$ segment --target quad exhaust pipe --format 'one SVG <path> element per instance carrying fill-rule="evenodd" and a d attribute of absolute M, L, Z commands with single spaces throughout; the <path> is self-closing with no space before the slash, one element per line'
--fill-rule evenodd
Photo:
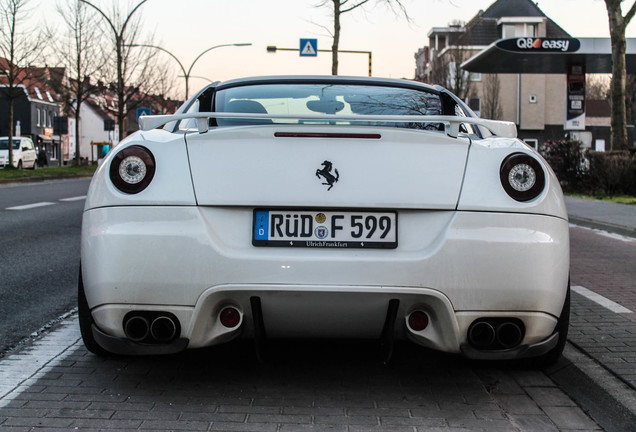
<path fill-rule="evenodd" d="M 504 348 L 512 348 L 520 344 L 522 340 L 523 336 L 522 330 L 518 324 L 514 322 L 503 322 L 498 324 L 496 328 L 496 341 Z"/>
<path fill-rule="evenodd" d="M 516 347 L 522 342 L 524 335 L 523 323 L 517 319 L 479 319 L 472 323 L 468 331 L 468 340 L 470 344 L 476 348 L 485 350 L 502 349 L 508 349 Z"/>
<path fill-rule="evenodd" d="M 165 313 L 133 313 L 127 315 L 124 320 L 124 332 L 127 338 L 134 342 L 155 343 L 168 343 L 174 340 L 178 336 L 179 328 L 179 323 L 177 319 L 174 315 Z"/>
<path fill-rule="evenodd" d="M 150 333 L 153 339 L 160 343 L 166 343 L 172 341 L 175 337 L 177 328 L 175 323 L 173 319 L 169 317 L 165 316 L 159 316 L 152 321 L 150 328 Z"/>
<path fill-rule="evenodd" d="M 476 322 L 469 328 L 468 335 L 469 340 L 472 345 L 478 348 L 486 348 L 492 345 L 496 338 L 496 333 L 494 327 L 489 323 L 485 321 Z"/>
<path fill-rule="evenodd" d="M 124 327 L 124 331 L 127 337 L 131 340 L 135 342 L 140 342 L 144 340 L 148 337 L 150 329 L 149 321 L 144 317 L 135 315 L 128 318 L 125 322 Z"/>

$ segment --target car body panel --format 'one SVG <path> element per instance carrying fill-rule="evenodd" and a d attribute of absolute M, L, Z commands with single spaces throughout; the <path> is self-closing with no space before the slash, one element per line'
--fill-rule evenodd
<path fill-rule="evenodd" d="M 228 283 L 240 283 L 286 285 L 334 285 L 433 288 L 445 293 L 456 310 L 538 310 L 558 316 L 565 293 L 553 294 L 558 287 L 568 283 L 569 244 L 559 237 L 562 230 L 567 228 L 567 221 L 548 216 L 473 212 L 400 211 L 399 250 L 379 250 L 268 248 L 254 248 L 251 244 L 252 210 L 248 208 L 175 207 L 119 207 L 95 209 L 84 213 L 82 240 L 82 260 L 85 272 L 84 283 L 96 288 L 86 295 L 92 306 L 113 303 L 195 305 L 202 292 L 209 288 Z M 518 257 L 532 257 L 533 266 L 528 266 L 528 260 Z M 88 253 L 101 257 L 98 263 Z M 535 265 L 543 270 L 537 273 Z"/>
<path fill-rule="evenodd" d="M 158 169 L 155 178 L 143 195 L 132 195 L 121 192 L 112 183 L 109 178 L 109 172 L 110 162 L 117 152 L 110 151 L 94 175 L 90 185 L 85 204 L 85 209 L 114 206 L 141 205 L 196 205 L 191 179 L 189 175 L 174 176 L 173 171 L 189 173 L 189 164 L 183 135 L 171 134 L 161 130 L 155 130 L 136 134 L 126 141 L 126 146 L 139 145 L 147 147 L 154 155 Z M 118 150 L 125 146 L 121 145 Z"/>
<path fill-rule="evenodd" d="M 88 308 L 96 340 L 105 341 L 114 352 L 154 353 L 208 346 L 241 337 L 403 338 L 431 348 L 482 358 L 513 358 L 544 353 L 565 336 L 558 333 L 569 285 L 569 244 L 567 215 L 559 182 L 543 158 L 518 139 L 510 138 L 511 124 L 481 121 L 460 101 L 441 88 L 395 80 L 330 77 L 277 77 L 240 80 L 208 86 L 181 108 L 178 116 L 148 117 L 143 123 L 164 128 L 144 130 L 125 139 L 107 156 L 91 182 L 83 216 L 81 248 L 82 284 Z M 217 114 L 205 112 L 218 88 L 272 82 L 311 82 L 399 86 L 435 93 L 455 109 L 437 116 L 412 116 L 398 121 L 446 124 L 437 129 L 386 126 L 397 120 L 389 116 L 376 116 L 382 126 L 338 124 L 331 114 L 313 116 L 310 124 L 292 114 L 266 122 L 268 114 L 236 113 L 243 125 L 216 126 Z M 397 243 L 387 248 L 320 243 L 272 244 L 255 242 L 256 214 L 261 210 L 309 212 L 316 220 L 330 212 L 389 212 L 397 218 Z M 152 154 L 155 171 L 150 183 L 138 193 L 123 193 L 110 178 L 118 153 L 131 148 Z M 545 178 L 545 184 L 532 199 L 517 200 L 505 192 L 501 172 L 505 160 L 515 153 L 529 156 Z M 159 314 L 168 314 L 178 322 L 173 345 L 132 338 L 126 326 L 131 314 L 150 322 Z M 475 348 L 469 332 L 479 321 L 522 328 L 512 347 Z M 423 312 L 430 322 L 423 330 L 414 330 L 408 320 L 413 312 Z M 229 328 L 220 317 L 229 307 L 237 315 Z M 492 136 L 499 129 L 505 136 Z"/>
<path fill-rule="evenodd" d="M 472 141 L 461 197 L 457 209 L 461 210 L 482 211 L 515 212 L 552 215 L 567 221 L 568 217 L 560 185 L 553 171 L 543 157 L 528 146 L 515 139 L 497 138 Z M 546 186 L 543 192 L 536 199 L 526 202 L 517 202 L 511 203 L 511 198 L 502 190 L 499 175 L 499 170 L 504 159 L 513 152 L 521 152 L 530 155 L 540 161 L 546 175 Z"/>
<path fill-rule="evenodd" d="M 355 129 L 358 134 L 378 134 L 381 138 L 274 137 L 276 132 L 291 133 L 299 131 L 298 126 L 276 125 L 257 128 L 245 127 L 242 133 L 227 128 L 211 131 L 206 134 L 191 134 L 186 137 L 197 203 L 206 206 L 237 205 L 242 206 L 305 207 L 357 207 L 454 209 L 457 205 L 469 144 L 469 139 L 451 139 L 439 133 L 391 129 Z M 331 189 L 316 176 L 325 160 L 331 161 L 340 176 Z M 327 127 L 302 127 L 302 133 L 324 133 L 334 129 Z M 407 161 L 402 154 L 412 155 Z"/>

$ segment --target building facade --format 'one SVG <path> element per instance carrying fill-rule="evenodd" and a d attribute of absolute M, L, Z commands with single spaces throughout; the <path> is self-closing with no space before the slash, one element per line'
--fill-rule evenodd
<path fill-rule="evenodd" d="M 462 70 L 459 65 L 500 39 L 523 37 L 536 38 L 567 38 L 572 37 L 541 11 L 535 2 L 528 0 L 497 0 L 486 11 L 479 11 L 475 17 L 465 24 L 455 24 L 444 27 L 434 27 L 428 32 L 429 46 L 416 54 L 416 78 L 434 84 L 440 84 L 448 88 L 466 101 L 473 111 L 482 117 L 511 121 L 517 125 L 519 137 L 535 148 L 547 140 L 564 138 L 567 133 L 565 129 L 567 98 L 567 74 L 491 74 L 469 73 Z M 421 56 L 428 57 L 422 60 Z"/>
<path fill-rule="evenodd" d="M 39 149 L 43 149 L 47 156 L 47 163 L 51 165 L 59 165 L 62 157 L 61 146 L 61 137 L 54 134 L 54 118 L 60 115 L 61 104 L 54 90 L 43 82 L 25 73 L 11 90 L 7 78 L 6 67 L 7 61 L 0 58 L 0 136 L 9 136 L 9 92 L 13 92 L 14 101 L 13 106 L 14 136 L 22 135 L 30 137 Z"/>

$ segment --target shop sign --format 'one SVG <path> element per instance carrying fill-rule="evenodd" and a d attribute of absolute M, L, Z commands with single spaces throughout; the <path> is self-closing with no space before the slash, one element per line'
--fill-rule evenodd
<path fill-rule="evenodd" d="M 561 52 L 575 52 L 579 50 L 581 45 L 579 40 L 574 38 L 546 38 L 523 37 L 519 38 L 514 38 L 504 39 L 496 42 L 496 46 L 503 50 L 514 52 L 530 52 L 534 53 Z"/>
<path fill-rule="evenodd" d="M 566 130 L 585 130 L 585 70 L 585 65 L 571 65 L 568 70 L 567 79 L 567 103 L 566 122 L 564 128 Z"/>

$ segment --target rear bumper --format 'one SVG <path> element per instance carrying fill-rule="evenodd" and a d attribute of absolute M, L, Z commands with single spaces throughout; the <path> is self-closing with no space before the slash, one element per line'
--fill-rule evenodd
<path fill-rule="evenodd" d="M 254 338 L 259 334 L 254 330 L 260 326 L 266 338 L 350 338 L 381 339 L 385 337 L 410 340 L 418 344 L 441 351 L 464 354 L 474 358 L 508 358 L 512 355 L 521 356 L 527 354 L 525 350 L 483 351 L 467 348 L 468 330 L 475 320 L 492 318 L 521 320 L 525 334 L 519 344 L 527 346 L 537 344 L 553 333 L 557 321 L 555 317 L 545 313 L 518 311 L 473 311 L 455 312 L 447 297 L 435 290 L 420 288 L 325 286 L 297 286 L 225 285 L 206 290 L 193 308 L 164 305 L 127 304 L 113 304 L 96 307 L 92 312 L 93 318 L 102 335 L 101 341 L 108 335 L 114 338 L 126 339 L 123 323 L 127 314 L 137 311 L 149 311 L 173 314 L 179 321 L 181 332 L 178 337 L 188 343 L 165 346 L 169 353 L 178 348 L 198 348 L 218 344 L 240 337 Z M 132 353 L 163 353 L 161 345 L 139 344 L 128 341 L 114 351 L 128 350 Z M 241 315 L 239 326 L 227 329 L 221 322 L 219 313 L 227 307 L 235 308 Z M 422 311 L 428 316 L 429 325 L 421 330 L 413 330 L 408 323 L 409 315 L 415 311 Z M 392 301 L 397 303 L 390 336 L 385 334 L 389 305 Z M 261 318 L 255 316 L 252 305 L 254 297 L 259 299 Z"/>
<path fill-rule="evenodd" d="M 118 337 L 112 336 L 100 330 L 97 326 L 93 325 L 91 329 L 94 338 L 97 343 L 106 350 L 114 354 L 127 355 L 163 355 L 176 353 L 185 350 L 188 345 L 188 339 L 180 338 L 172 342 L 163 344 L 149 344 L 134 342 L 124 337 Z"/>
<path fill-rule="evenodd" d="M 252 209 L 177 207 L 118 207 L 85 211 L 82 232 L 82 264 L 86 296 L 97 326 L 103 333 L 115 338 L 125 338 L 121 323 L 128 312 L 139 310 L 170 312 L 179 319 L 181 330 L 179 338 L 186 340 L 189 348 L 213 345 L 242 335 L 253 337 L 253 319 L 249 304 L 252 297 L 261 298 L 266 337 L 320 337 L 381 338 L 389 301 L 399 300 L 395 330 L 395 337 L 407 338 L 427 347 L 477 357 L 464 348 L 470 323 L 479 318 L 516 318 L 523 322 L 525 331 L 521 346 L 533 346 L 543 342 L 552 335 L 566 295 L 569 267 L 568 225 L 564 220 L 548 216 L 498 213 L 401 211 L 398 249 L 392 250 L 351 250 L 299 249 L 254 247 L 251 243 Z M 243 316 L 240 328 L 226 329 L 219 324 L 218 314 L 227 304 L 236 307 Z M 421 332 L 412 331 L 407 324 L 408 315 L 415 309 L 423 310 L 430 317 L 430 325 Z M 528 355 L 518 350 L 514 356 Z"/>
<path fill-rule="evenodd" d="M 119 354 L 152 355 L 175 353 L 190 348 L 197 348 L 215 345 L 239 337 L 245 337 L 262 342 L 266 339 L 295 338 L 360 338 L 381 340 L 406 339 L 430 348 L 451 353 L 460 353 L 469 358 L 484 360 L 503 360 L 538 356 L 552 349 L 558 340 L 558 334 L 552 333 L 557 319 L 546 314 L 510 312 L 506 313 L 476 312 L 455 314 L 447 298 L 435 291 L 423 289 L 393 289 L 389 292 L 366 288 L 353 290 L 349 287 L 287 287 L 286 289 L 258 286 L 212 288 L 204 293 L 199 303 L 191 309 L 154 306 L 151 310 L 173 312 L 184 328 L 176 340 L 160 344 L 132 342 L 123 332 L 121 324 L 128 313 L 136 310 L 147 311 L 148 305 L 111 305 L 97 308 L 92 312 L 96 323 L 93 327 L 94 339 L 108 351 Z M 468 328 L 475 320 L 493 317 L 504 320 L 507 316 L 522 320 L 524 327 L 524 338 L 517 346 L 508 349 L 480 350 L 467 343 Z M 232 307 L 238 310 L 241 316 L 239 326 L 230 329 L 223 326 L 219 318 L 221 309 Z M 429 326 L 416 332 L 408 323 L 409 314 L 414 311 L 424 311 L 429 318 Z"/>

